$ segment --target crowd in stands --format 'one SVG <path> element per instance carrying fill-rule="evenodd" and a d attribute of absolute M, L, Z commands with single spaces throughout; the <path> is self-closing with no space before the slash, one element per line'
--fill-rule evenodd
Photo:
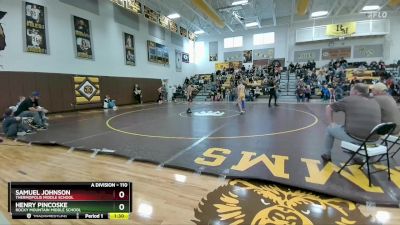
<path fill-rule="evenodd" d="M 378 62 L 373 61 L 368 65 L 365 63 L 355 63 L 349 64 L 346 59 L 342 58 L 336 60 L 332 60 L 326 65 L 317 70 L 315 61 L 309 61 L 302 65 L 298 63 L 294 64 L 290 63 L 288 68 L 291 73 L 295 73 L 297 78 L 296 93 L 297 100 L 300 102 L 309 101 L 312 96 L 319 96 L 324 101 L 329 101 L 333 102 L 341 99 L 346 95 L 348 95 L 351 88 L 356 83 L 362 82 L 368 84 L 373 84 L 378 82 L 382 82 L 388 86 L 388 93 L 393 96 L 400 96 L 400 82 L 395 80 L 393 74 L 386 71 L 386 65 L 382 60 Z M 367 70 L 372 71 L 372 77 L 376 77 L 376 79 L 357 79 L 365 74 Z M 348 80 L 346 69 L 350 69 L 351 67 L 354 78 Z"/>
<path fill-rule="evenodd" d="M 232 68 L 223 68 L 222 70 L 218 70 L 214 73 L 206 76 L 196 75 L 185 79 L 184 84 L 174 87 L 173 95 L 174 99 L 180 96 L 185 96 L 185 91 L 188 84 L 193 84 L 198 91 L 204 90 L 206 85 L 209 86 L 208 98 L 212 101 L 235 101 L 237 93 L 237 87 L 242 80 L 246 88 L 246 101 L 253 101 L 262 95 L 266 95 L 269 91 L 267 87 L 268 81 L 273 80 L 274 84 L 279 84 L 283 67 L 277 59 L 266 66 L 254 66 L 246 68 L 245 66 L 236 69 Z"/>
<path fill-rule="evenodd" d="M 400 81 L 395 80 L 392 74 L 386 71 L 386 65 L 382 60 L 378 62 L 372 61 L 369 65 L 365 62 L 357 62 L 349 63 L 345 58 L 340 58 L 332 61 L 318 69 L 315 61 L 309 61 L 303 64 L 297 63 L 296 64 L 290 63 L 288 67 L 289 72 L 295 74 L 297 78 L 296 90 L 294 94 L 299 102 L 306 102 L 313 98 L 319 98 L 326 102 L 332 102 L 340 100 L 345 96 L 349 95 L 351 87 L 360 82 L 366 83 L 371 85 L 379 81 L 385 83 L 388 87 L 388 93 L 400 100 Z M 268 81 L 272 78 L 278 87 L 283 69 L 279 61 L 276 60 L 265 66 L 254 66 L 246 68 L 243 66 L 239 69 L 229 68 L 225 68 L 210 75 L 196 75 L 186 78 L 183 85 L 173 86 L 173 100 L 180 97 L 184 98 L 186 88 L 189 83 L 193 85 L 199 91 L 205 89 L 205 86 L 209 86 L 208 98 L 212 101 L 235 101 L 237 93 L 236 87 L 239 81 L 243 81 L 246 87 L 246 101 L 253 101 L 262 95 L 269 95 Z M 347 74 L 347 69 L 351 69 L 355 77 L 362 76 L 367 71 L 372 71 L 374 79 L 348 79 Z M 400 59 L 398 65 L 400 69 Z M 277 89 L 278 93 L 281 90 Z"/>

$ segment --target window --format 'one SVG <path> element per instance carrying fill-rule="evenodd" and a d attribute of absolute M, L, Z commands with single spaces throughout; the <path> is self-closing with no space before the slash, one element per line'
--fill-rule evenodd
<path fill-rule="evenodd" d="M 253 37 L 253 45 L 261 45 L 274 44 L 275 40 L 275 33 L 273 32 L 268 32 L 270 33 L 266 33 L 254 34 Z"/>
<path fill-rule="evenodd" d="M 231 48 L 242 47 L 243 45 L 243 36 L 238 36 L 236 37 L 224 38 L 224 48 Z"/>

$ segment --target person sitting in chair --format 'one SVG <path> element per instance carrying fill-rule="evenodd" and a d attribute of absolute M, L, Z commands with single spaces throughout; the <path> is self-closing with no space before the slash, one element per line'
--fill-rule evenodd
<path fill-rule="evenodd" d="M 40 96 L 39 92 L 35 91 L 33 92 L 32 92 L 31 96 L 27 98 L 22 102 L 20 104 L 17 109 L 14 113 L 14 116 L 19 117 L 31 117 L 33 118 L 34 126 L 35 129 L 43 130 L 47 129 L 47 126 L 45 125 L 46 121 L 45 115 L 44 115 L 47 111 L 47 110 L 39 106 L 39 100 Z"/>
<path fill-rule="evenodd" d="M 21 117 L 15 117 L 14 118 L 12 109 L 7 109 L 4 114 L 4 119 L 2 124 L 3 130 L 4 134 L 5 132 L 6 137 L 13 138 L 17 136 L 23 136 L 28 133 L 32 133 L 28 126 L 23 123 Z"/>
<path fill-rule="evenodd" d="M 19 106 L 25 99 L 25 97 L 23 96 L 19 96 L 19 99 L 15 106 L 10 106 L 9 108 L 12 110 L 13 114 L 14 114 L 16 110 L 17 110 Z"/>
<path fill-rule="evenodd" d="M 351 90 L 350 95 L 339 101 L 332 103 L 326 107 L 326 116 L 329 123 L 326 133 L 324 150 L 324 154 L 321 155 L 322 159 L 326 161 L 331 161 L 331 152 L 334 144 L 334 140 L 336 139 L 349 142 L 356 144 L 361 144 L 369 135 L 371 130 L 377 125 L 381 123 L 381 110 L 379 104 L 374 100 L 368 97 L 369 95 L 369 86 L 358 82 Z M 344 126 L 333 123 L 333 112 L 344 112 L 346 117 Z M 372 141 L 378 141 L 380 136 L 374 136 L 369 139 Z M 361 162 L 357 157 L 353 160 L 359 163 Z"/>
<path fill-rule="evenodd" d="M 117 109 L 116 105 L 116 101 L 111 99 L 109 95 L 106 95 L 104 101 L 103 108 L 106 109 L 112 109 L 116 110 Z"/>
<path fill-rule="evenodd" d="M 375 84 L 372 87 L 372 91 L 374 98 L 375 101 L 379 104 L 381 111 L 381 121 L 382 123 L 393 122 L 396 124 L 396 128 L 393 132 L 394 135 L 398 135 L 400 131 L 400 112 L 394 99 L 394 98 L 387 93 L 388 89 L 386 85 L 380 82 Z"/>

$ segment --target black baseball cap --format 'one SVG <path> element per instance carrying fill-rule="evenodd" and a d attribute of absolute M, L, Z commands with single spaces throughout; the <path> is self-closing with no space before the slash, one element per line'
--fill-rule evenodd
<path fill-rule="evenodd" d="M 5 16 L 7 12 L 1 11 L 0 12 L 0 19 L 1 19 Z"/>

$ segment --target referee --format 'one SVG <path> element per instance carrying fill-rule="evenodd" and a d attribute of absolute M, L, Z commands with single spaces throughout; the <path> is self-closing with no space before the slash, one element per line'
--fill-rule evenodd
<path fill-rule="evenodd" d="M 277 106 L 278 106 L 277 101 L 277 92 L 276 94 L 277 88 L 277 84 L 273 77 L 270 77 L 268 81 L 267 82 L 267 87 L 269 91 L 269 102 L 268 106 L 271 107 L 271 101 L 273 97 L 274 99 L 274 105 Z"/>

